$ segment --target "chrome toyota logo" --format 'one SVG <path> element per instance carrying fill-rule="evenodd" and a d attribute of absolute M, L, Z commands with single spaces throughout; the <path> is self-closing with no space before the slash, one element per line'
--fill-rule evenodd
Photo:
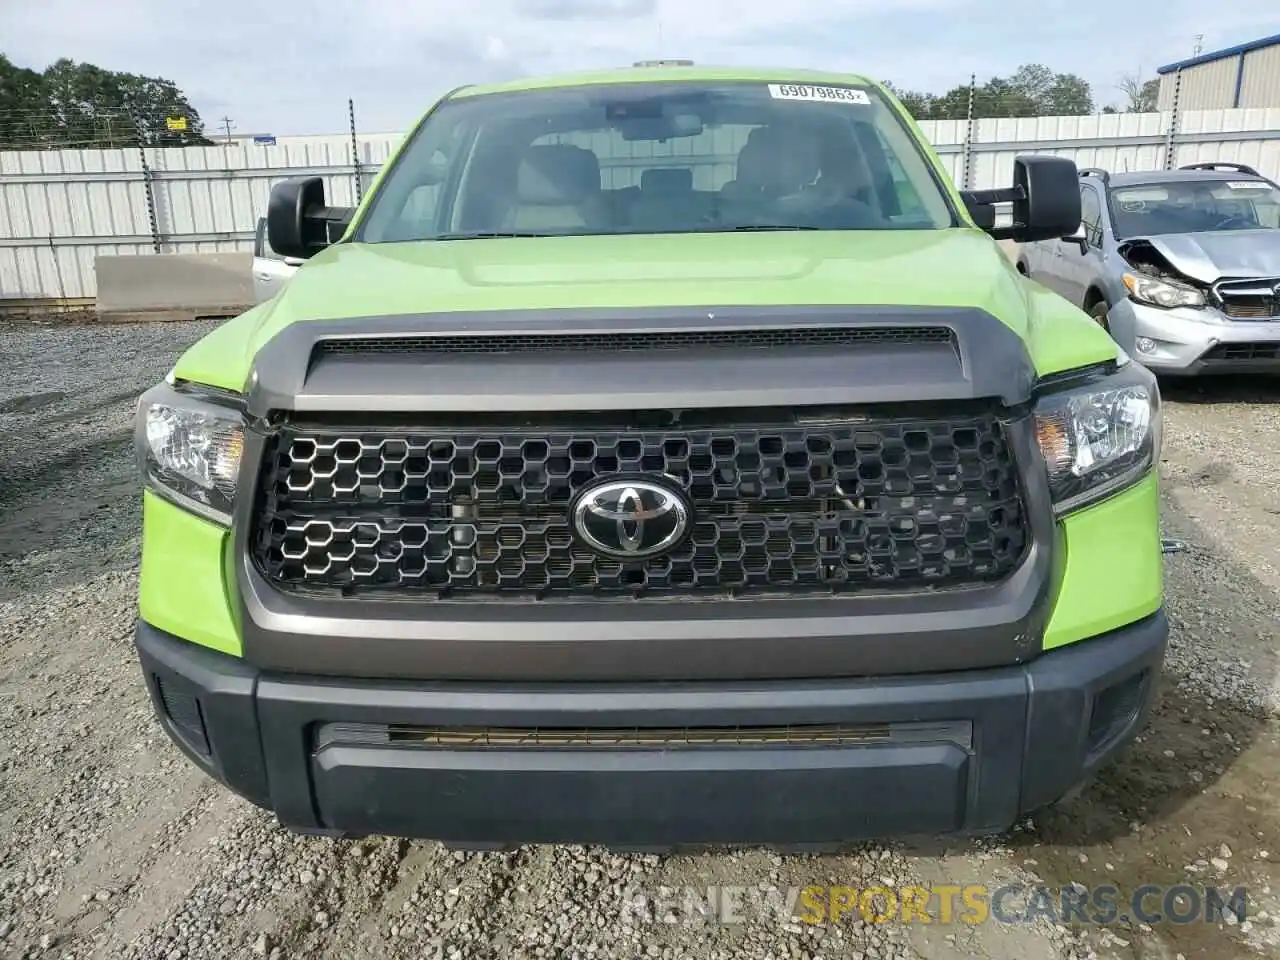
<path fill-rule="evenodd" d="M 673 548 L 683 537 L 689 526 L 689 506 L 683 495 L 671 487 L 641 480 L 611 481 L 584 491 L 572 509 L 572 524 L 579 537 L 593 550 L 613 558 L 637 560 L 655 556 Z"/>

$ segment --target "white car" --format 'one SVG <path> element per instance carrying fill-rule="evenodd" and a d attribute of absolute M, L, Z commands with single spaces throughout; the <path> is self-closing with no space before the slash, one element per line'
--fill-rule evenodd
<path fill-rule="evenodd" d="M 260 303 L 273 297 L 291 278 L 303 261 L 292 257 L 283 257 L 275 252 L 270 246 L 267 239 L 265 218 L 259 218 L 256 229 L 253 264 L 253 281 L 255 302 Z"/>

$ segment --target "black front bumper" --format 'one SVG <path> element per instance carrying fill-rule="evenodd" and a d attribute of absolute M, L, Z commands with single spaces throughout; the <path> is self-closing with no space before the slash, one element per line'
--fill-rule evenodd
<path fill-rule="evenodd" d="M 1025 665 L 977 671 L 844 681 L 518 685 L 340 680 L 261 672 L 242 661 L 195 646 L 139 623 L 135 638 L 143 672 L 162 726 L 193 762 L 294 829 L 429 838 L 467 846 L 524 843 L 596 843 L 637 848 L 688 844 L 821 844 L 905 835 L 996 832 L 1012 825 L 1021 815 L 1062 797 L 1129 742 L 1146 717 L 1167 645 L 1168 621 L 1159 613 L 1123 629 L 1046 654 Z M 711 745 L 535 746 L 511 743 L 460 747 L 377 741 L 366 732 L 387 725 L 441 728 L 699 730 L 803 727 L 813 725 L 876 725 L 889 733 L 877 742 L 831 745 L 782 742 L 746 745 L 723 738 Z M 340 731 L 359 728 L 366 734 L 343 738 Z"/>

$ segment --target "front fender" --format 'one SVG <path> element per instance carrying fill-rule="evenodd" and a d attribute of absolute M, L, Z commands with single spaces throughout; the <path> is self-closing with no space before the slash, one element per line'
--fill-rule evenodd
<path fill-rule="evenodd" d="M 1043 377 L 1108 361 L 1116 357 L 1116 343 L 1083 309 L 1034 281 L 1023 283 L 1028 313 L 1027 348 L 1038 375 Z"/>
<path fill-rule="evenodd" d="M 190 346 L 176 362 L 173 373 L 175 378 L 239 393 L 244 391 L 251 364 L 250 346 L 255 342 L 255 335 L 267 318 L 277 308 L 280 297 L 276 297 L 257 305 L 226 322 Z"/>

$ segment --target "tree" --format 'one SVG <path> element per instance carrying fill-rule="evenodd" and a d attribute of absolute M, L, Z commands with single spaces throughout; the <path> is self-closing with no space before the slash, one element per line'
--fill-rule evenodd
<path fill-rule="evenodd" d="M 1045 65 L 1025 64 L 1008 78 L 994 77 L 972 90 L 973 113 L 976 118 L 1001 117 L 1026 117 L 1056 115 L 1081 115 L 1093 113 L 1094 103 L 1091 88 L 1087 81 L 1074 74 L 1056 73 Z M 970 107 L 970 87 L 966 84 L 955 87 L 940 95 L 892 89 L 916 119 L 967 119 Z"/>
<path fill-rule="evenodd" d="M 1036 116 L 1041 112 L 1036 99 L 1017 83 L 1015 79 L 1005 80 L 996 76 L 975 91 L 974 114 L 978 118 L 1027 117 Z"/>
<path fill-rule="evenodd" d="M 1143 82 L 1137 74 L 1127 74 L 1122 77 L 1118 86 L 1125 96 L 1124 112 L 1154 112 L 1158 109 L 1159 87 L 1159 81 L 1156 77 Z"/>
<path fill-rule="evenodd" d="M 1019 67 L 1009 81 L 1010 86 L 1015 89 L 1038 107 L 1045 105 L 1049 100 L 1055 81 L 1055 73 L 1049 68 L 1041 64 L 1026 64 Z"/>
<path fill-rule="evenodd" d="M 145 145 L 180 146 L 204 142 L 202 121 L 185 96 L 170 80 L 104 70 L 93 65 L 60 58 L 45 71 L 45 83 L 51 110 L 65 130 L 86 132 L 94 131 L 111 139 L 110 124 L 132 123 Z M 167 120 L 172 117 L 186 118 L 186 130 L 169 130 Z"/>
<path fill-rule="evenodd" d="M 28 118 L 40 110 L 45 100 L 43 79 L 39 73 L 16 65 L 0 53 L 0 145 L 21 140 L 33 132 L 29 129 L 25 129 Z"/>
<path fill-rule="evenodd" d="M 1091 86 L 1082 78 L 1074 74 L 1054 73 L 1049 67 L 1039 64 L 1027 64 L 1020 67 L 1009 80 L 1011 87 L 1031 101 L 1035 107 L 1035 113 L 1029 115 L 1049 116 L 1058 115 L 1082 115 L 1092 113 L 1094 108 Z"/>
<path fill-rule="evenodd" d="M 886 87 L 899 99 L 910 114 L 917 120 L 930 118 L 932 114 L 934 99 L 932 95 L 918 92 L 902 90 L 890 83 L 886 83 Z"/>
<path fill-rule="evenodd" d="M 1056 74 L 1053 83 L 1048 92 L 1046 100 L 1041 106 L 1041 115 L 1056 116 L 1071 116 L 1086 115 L 1094 112 L 1094 101 L 1090 84 L 1082 78 L 1073 74 Z"/>
<path fill-rule="evenodd" d="M 63 58 L 50 65 L 42 74 L 18 67 L 0 56 L 0 148 L 101 147 L 121 146 L 141 142 L 149 146 L 178 146 L 207 144 L 200 115 L 174 83 L 165 79 L 109 70 Z M 168 118 L 184 118 L 186 129 L 170 130 Z"/>
<path fill-rule="evenodd" d="M 952 88 L 940 96 L 933 98 L 931 106 L 933 119 L 966 119 L 969 111 L 970 89 L 968 85 L 961 85 Z M 975 107 L 975 116 L 977 112 L 978 92 L 974 92 Z"/>

